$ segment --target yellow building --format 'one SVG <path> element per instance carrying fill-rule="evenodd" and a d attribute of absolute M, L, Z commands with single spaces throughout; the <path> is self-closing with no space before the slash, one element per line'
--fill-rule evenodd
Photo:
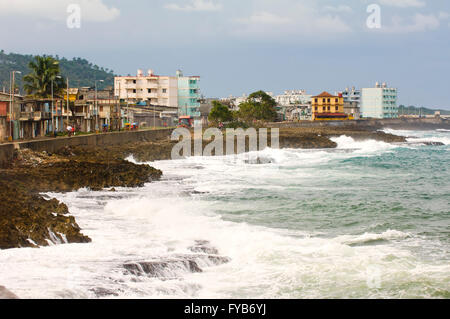
<path fill-rule="evenodd" d="M 312 119 L 316 121 L 321 120 L 349 120 L 348 115 L 344 113 L 344 100 L 342 96 L 334 96 L 327 92 L 324 92 L 319 95 L 312 97 Z"/>

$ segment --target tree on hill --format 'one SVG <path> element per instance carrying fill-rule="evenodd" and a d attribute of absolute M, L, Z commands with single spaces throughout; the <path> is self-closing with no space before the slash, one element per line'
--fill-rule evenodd
<path fill-rule="evenodd" d="M 227 106 L 217 101 L 213 101 L 212 104 L 213 106 L 208 117 L 209 121 L 213 122 L 214 123 L 224 122 L 228 122 L 233 120 L 233 115 L 232 113 Z"/>
<path fill-rule="evenodd" d="M 104 82 L 98 82 L 98 88 L 100 90 L 114 85 L 114 78 L 115 74 L 112 70 L 108 71 L 99 69 L 98 70 L 94 69 L 94 65 L 85 59 L 78 57 L 71 59 L 70 60 L 64 57 L 54 56 L 49 56 L 59 61 L 61 73 L 64 78 L 69 77 L 69 80 L 71 87 L 94 87 L 95 83 L 95 80 L 104 80 Z M 25 55 L 13 53 L 8 54 L 3 51 L 0 51 L 0 89 L 1 91 L 3 86 L 8 92 L 10 83 L 10 72 L 13 70 L 21 71 L 23 75 L 29 73 L 28 64 L 36 59 L 31 55 Z M 23 81 L 22 77 L 17 77 L 16 82 L 19 88 L 23 88 Z"/>
<path fill-rule="evenodd" d="M 237 117 L 243 121 L 250 123 L 257 121 L 272 121 L 276 120 L 277 115 L 275 107 L 276 106 L 276 102 L 273 98 L 263 91 L 258 91 L 249 95 L 248 99 L 244 103 L 240 103 L 239 110 L 237 113 Z"/>
<path fill-rule="evenodd" d="M 25 82 L 24 89 L 27 94 L 36 98 L 47 98 L 51 97 L 52 91 L 52 81 L 53 83 L 53 93 L 56 95 L 61 94 L 64 87 L 64 82 L 60 74 L 60 69 L 59 62 L 53 58 L 48 56 L 36 56 L 34 60 L 28 64 L 31 73 L 24 76 L 23 81 Z"/>

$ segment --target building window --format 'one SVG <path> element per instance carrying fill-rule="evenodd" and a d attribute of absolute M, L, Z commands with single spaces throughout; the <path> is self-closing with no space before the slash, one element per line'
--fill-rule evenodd
<path fill-rule="evenodd" d="M 163 88 L 162 91 L 162 93 L 167 93 L 167 89 L 165 88 Z"/>
<path fill-rule="evenodd" d="M 315 110 L 316 111 L 318 111 L 318 107 L 316 105 Z"/>
<path fill-rule="evenodd" d="M 133 89 L 133 93 L 136 93 L 136 89 Z"/>
<path fill-rule="evenodd" d="M 330 97 L 329 99 L 328 97 L 327 102 L 330 103 L 331 101 Z"/>
<path fill-rule="evenodd" d="M 133 80 L 133 84 L 136 84 L 136 80 Z"/>
<path fill-rule="evenodd" d="M 326 107 L 324 105 L 323 110 L 324 111 L 326 111 Z"/>
<path fill-rule="evenodd" d="M 328 111 L 330 111 L 330 106 L 328 106 Z"/>
<path fill-rule="evenodd" d="M 338 106 L 337 107 L 336 105 L 335 110 L 338 111 Z"/>
<path fill-rule="evenodd" d="M 148 93 L 152 93 L 152 90 L 150 89 L 148 89 Z"/>
<path fill-rule="evenodd" d="M 318 103 L 318 99 L 316 97 L 315 102 L 316 103 Z"/>
<path fill-rule="evenodd" d="M 337 99 L 336 97 L 335 102 L 338 103 L 338 98 Z"/>
<path fill-rule="evenodd" d="M 327 102 L 326 101 L 325 97 L 323 100 L 323 103 Z"/>

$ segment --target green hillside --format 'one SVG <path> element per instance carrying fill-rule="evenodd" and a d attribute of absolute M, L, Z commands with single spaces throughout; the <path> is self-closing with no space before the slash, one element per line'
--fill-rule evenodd
<path fill-rule="evenodd" d="M 115 76 L 113 71 L 93 64 L 85 59 L 79 58 L 74 58 L 70 60 L 56 56 L 51 56 L 60 61 L 61 74 L 65 77 L 69 76 L 69 83 L 71 87 L 94 87 L 95 83 L 95 80 L 104 80 L 104 82 L 98 82 L 97 84 L 99 89 L 109 86 L 113 86 Z M 3 91 L 3 87 L 8 93 L 10 84 L 10 71 L 14 70 L 21 71 L 23 74 L 17 76 L 16 86 L 22 89 L 22 76 L 31 72 L 28 68 L 28 63 L 33 59 L 34 55 L 25 55 L 13 53 L 6 54 L 2 49 L 0 52 L 0 91 Z"/>

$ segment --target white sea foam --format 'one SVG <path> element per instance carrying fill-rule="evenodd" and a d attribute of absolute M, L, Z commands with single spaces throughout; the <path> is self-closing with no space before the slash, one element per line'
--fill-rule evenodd
<path fill-rule="evenodd" d="M 335 238 L 336 241 L 345 244 L 357 244 L 368 243 L 377 241 L 405 239 L 411 236 L 411 234 L 403 232 L 396 230 L 388 230 L 380 234 L 372 233 L 366 233 L 357 236 L 347 235 L 340 236 Z"/>

